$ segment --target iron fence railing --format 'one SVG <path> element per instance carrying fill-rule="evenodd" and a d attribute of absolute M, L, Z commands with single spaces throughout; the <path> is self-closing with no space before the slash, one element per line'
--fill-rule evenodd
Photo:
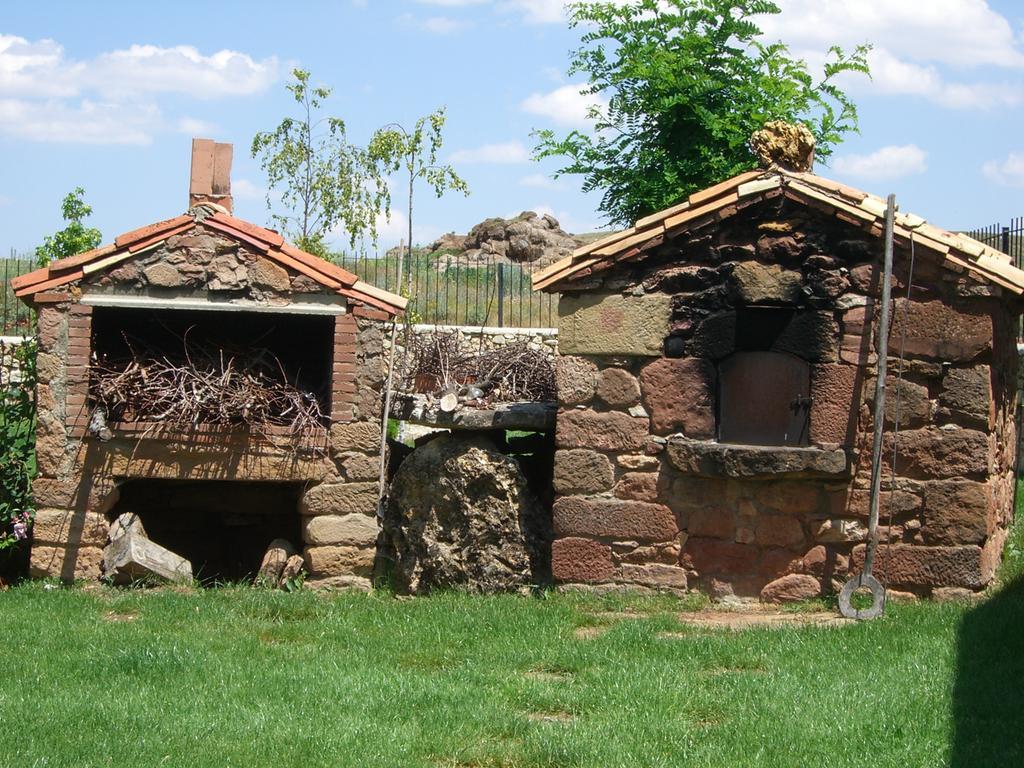
<path fill-rule="evenodd" d="M 406 264 L 399 286 L 399 256 L 393 251 L 383 256 L 337 257 L 337 263 L 371 284 L 386 290 L 408 296 L 410 317 L 414 322 L 447 325 L 514 327 L 554 327 L 557 323 L 557 295 L 533 292 L 531 281 L 534 265 L 513 263 L 494 254 L 471 258 L 455 253 L 413 253 L 411 264 Z M 11 250 L 2 267 L 3 293 L 0 299 L 1 335 L 25 335 L 33 332 L 35 314 L 15 296 L 9 280 L 36 268 L 34 257 Z"/>
<path fill-rule="evenodd" d="M 1008 227 L 997 223 L 964 233 L 983 243 L 999 250 L 1011 257 L 1015 266 L 1019 268 L 1024 268 L 1024 217 L 1010 219 Z"/>
<path fill-rule="evenodd" d="M 383 257 L 339 257 L 336 262 L 374 286 L 409 297 L 409 317 L 415 322 L 432 324 L 509 327 L 552 327 L 557 325 L 557 295 L 532 291 L 532 274 L 536 268 L 530 263 L 513 263 L 495 254 L 468 257 L 462 253 L 417 253 L 414 249 L 410 265 L 408 256 L 399 285 L 399 255 L 393 251 Z"/>
<path fill-rule="evenodd" d="M 1008 227 L 998 223 L 967 232 L 965 234 L 1010 256 L 1012 262 L 1017 268 L 1024 269 L 1024 217 L 1010 218 Z M 1024 341 L 1024 318 L 1022 318 L 1018 328 L 1018 342 Z"/>
<path fill-rule="evenodd" d="M 13 289 L 9 283 L 12 278 L 30 271 L 35 268 L 36 263 L 33 257 L 27 254 L 18 254 L 12 247 L 7 257 L 3 259 L 2 275 L 3 283 L 3 291 L 0 309 L 0 316 L 2 316 L 2 329 L 0 335 L 9 336 L 21 336 L 30 335 L 34 328 L 34 313 L 20 300 L 15 297 Z"/>

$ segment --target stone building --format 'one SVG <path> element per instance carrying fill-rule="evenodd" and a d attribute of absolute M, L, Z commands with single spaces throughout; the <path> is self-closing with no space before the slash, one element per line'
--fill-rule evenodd
<path fill-rule="evenodd" d="M 584 248 L 535 275 L 534 288 L 560 293 L 557 441 L 552 565 L 561 583 L 622 583 L 779 600 L 831 591 L 862 564 L 867 530 L 877 332 L 885 201 L 815 175 L 773 168 L 740 175 Z M 1024 276 L 1005 256 L 967 237 L 938 229 L 912 214 L 897 213 L 880 543 L 874 573 L 892 588 L 926 595 L 937 589 L 980 590 L 993 578 L 1013 508 L 1017 395 L 1017 336 Z"/>
<path fill-rule="evenodd" d="M 236 578 L 255 571 L 270 539 L 280 536 L 303 546 L 309 578 L 367 587 L 375 553 L 380 404 L 384 374 L 381 323 L 403 310 L 406 300 L 362 282 L 356 275 L 290 245 L 277 233 L 231 216 L 230 178 L 231 146 L 198 139 L 193 142 L 189 209 L 185 214 L 119 235 L 113 243 L 54 263 L 12 281 L 17 295 L 38 310 L 38 476 L 32 488 L 37 508 L 30 562 L 31 575 L 94 579 L 99 576 L 109 521 L 122 512 L 137 512 L 153 540 L 193 560 L 202 576 Z M 260 346 L 280 362 L 284 376 L 321 404 L 323 423 L 299 436 L 274 425 L 256 430 L 199 424 L 186 431 L 155 422 L 112 422 L 99 432 L 90 428 L 90 366 L 140 346 L 156 349 L 184 336 L 216 340 L 225 354 Z"/>

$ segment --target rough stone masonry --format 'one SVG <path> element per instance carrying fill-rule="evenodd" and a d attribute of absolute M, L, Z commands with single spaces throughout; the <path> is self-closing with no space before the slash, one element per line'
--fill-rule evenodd
<path fill-rule="evenodd" d="M 115 425 L 114 438 L 104 443 L 86 434 L 88 415 L 87 388 L 93 308 L 73 298 L 97 290 L 144 293 L 169 288 L 200 293 L 225 289 L 284 310 L 295 300 L 325 293 L 324 287 L 300 272 L 286 269 L 236 240 L 199 225 L 147 253 L 76 284 L 76 292 L 41 298 L 39 314 L 37 477 L 34 488 L 37 511 L 31 557 L 31 575 L 98 579 L 102 550 L 108 536 L 107 514 L 117 501 L 119 483 L 136 479 L 226 479 L 307 483 L 301 502 L 303 550 L 311 581 L 329 579 L 352 586 L 368 588 L 375 552 L 380 396 L 383 381 L 381 311 L 355 305 L 335 319 L 330 353 L 333 358 L 330 426 L 325 426 L 320 452 L 299 452 L 287 435 L 256 437 L 227 431 L 198 440 L 195 435 L 163 434 L 133 425 Z"/>
<path fill-rule="evenodd" d="M 551 288 L 561 291 L 552 572 L 564 584 L 674 589 L 700 587 L 715 596 L 757 596 L 772 602 L 832 593 L 849 573 L 862 567 L 867 530 L 873 393 L 882 239 L 779 194 L 737 212 L 735 206 L 656 241 L 645 254 L 626 251 L 626 258 L 601 272 L 584 269 Z M 1015 343 L 1020 304 L 1001 295 L 999 288 L 918 255 L 908 296 L 909 250 L 897 249 L 886 421 L 880 548 L 874 571 L 892 588 L 925 596 L 942 589 L 981 590 L 993 577 L 1012 512 L 1017 362 Z M 780 355 L 805 371 L 806 393 L 788 404 L 807 408 L 806 434 L 793 445 L 750 444 L 722 438 L 731 411 L 755 423 L 770 406 L 772 368 L 748 379 L 740 398 L 726 385 L 730 359 L 753 351 L 752 364 Z"/>

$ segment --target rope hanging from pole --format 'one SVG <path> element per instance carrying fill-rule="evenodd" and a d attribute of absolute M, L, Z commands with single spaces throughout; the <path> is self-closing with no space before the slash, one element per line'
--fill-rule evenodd
<path fill-rule="evenodd" d="M 901 326 L 896 385 L 896 395 L 892 443 L 891 475 L 894 481 L 896 476 L 899 431 L 901 424 L 902 387 L 904 369 L 907 322 L 904 322 Z M 910 255 L 906 291 L 906 303 L 904 311 L 904 318 L 909 312 L 915 266 L 915 246 L 913 229 L 910 233 Z M 887 539 L 886 544 L 887 550 L 891 545 L 891 535 L 894 512 L 896 487 L 894 482 L 890 486 L 888 501 L 887 532 Z"/>

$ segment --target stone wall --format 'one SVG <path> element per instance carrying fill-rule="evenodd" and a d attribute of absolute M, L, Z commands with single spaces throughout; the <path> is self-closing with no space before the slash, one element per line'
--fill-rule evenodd
<path fill-rule="evenodd" d="M 7 387 L 18 387 L 22 381 L 22 373 L 17 353 L 20 346 L 31 339 L 30 337 L 12 336 L 0 336 L 0 386 Z"/>
<path fill-rule="evenodd" d="M 291 271 L 214 232 L 200 229 L 169 238 L 162 246 L 71 286 L 67 293 L 38 296 L 38 381 L 37 476 L 33 489 L 37 510 L 30 564 L 32 576 L 97 579 L 108 534 L 108 514 L 118 499 L 118 485 L 127 480 L 142 479 L 278 481 L 307 483 L 301 504 L 304 553 L 310 579 L 367 588 L 375 552 L 380 408 L 384 366 L 382 326 L 387 314 L 353 303 L 335 319 L 331 389 L 331 424 L 319 435 L 306 436 L 300 445 L 287 434 L 273 432 L 258 436 L 238 430 L 199 427 L 188 434 L 133 425 L 115 426 L 113 438 L 105 442 L 88 435 L 88 379 L 93 308 L 78 301 L 92 291 L 131 290 L 142 295 L 206 297 L 225 290 L 229 299 L 243 299 L 285 309 L 298 295 L 307 298 L 323 290 L 325 301 L 341 301 L 307 277 Z"/>
<path fill-rule="evenodd" d="M 526 341 L 532 349 L 545 350 L 554 355 L 558 349 L 558 328 L 529 328 L 414 324 L 411 328 L 412 333 L 418 336 L 426 336 L 436 332 L 443 333 L 457 333 L 467 346 L 478 347 L 484 352 L 489 352 L 509 345 Z M 397 342 L 400 353 L 404 347 L 403 330 L 400 326 Z M 390 349 L 390 338 L 385 338 L 385 349 Z"/>
<path fill-rule="evenodd" d="M 559 416 L 556 437 L 553 572 L 562 583 L 615 584 L 676 589 L 698 586 L 716 596 L 756 596 L 773 601 L 830 592 L 862 564 L 867 525 L 881 240 L 834 222 L 820 221 L 795 204 L 774 202 L 748 211 L 738 221 L 667 241 L 647 260 L 586 279 L 560 300 Z M 993 577 L 1012 510 L 1017 393 L 1015 325 L 1021 306 L 992 288 L 917 256 L 909 301 L 906 297 L 909 253 L 896 250 L 883 480 L 881 546 L 874 571 L 893 588 L 926 595 L 935 589 L 982 589 Z M 806 361 L 810 372 L 810 433 L 805 445 L 780 448 L 719 443 L 719 365 L 734 352 L 755 349 L 785 352 Z M 778 328 L 748 327 L 751 307 L 789 309 Z M 897 386 L 898 352 L 905 350 L 902 382 Z"/>

